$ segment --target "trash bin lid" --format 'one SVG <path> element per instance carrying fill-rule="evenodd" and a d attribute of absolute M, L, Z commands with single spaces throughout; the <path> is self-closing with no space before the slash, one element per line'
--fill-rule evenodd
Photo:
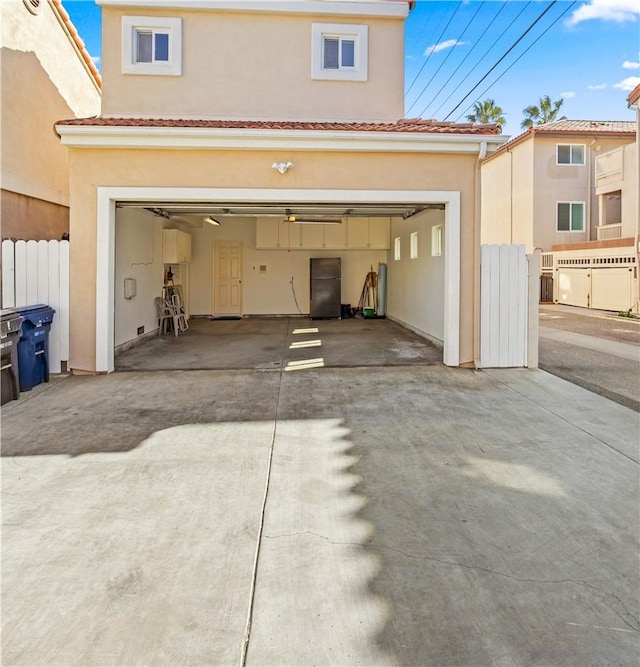
<path fill-rule="evenodd" d="M 25 322 L 28 322 L 35 326 L 52 322 L 55 310 L 45 304 L 38 304 L 36 305 L 23 307 L 18 309 L 19 314 L 23 317 Z"/>
<path fill-rule="evenodd" d="M 1 313 L 0 330 L 0 334 L 2 338 L 6 338 L 11 333 L 17 334 L 20 332 L 23 321 L 23 317 L 14 309 L 2 309 Z"/>

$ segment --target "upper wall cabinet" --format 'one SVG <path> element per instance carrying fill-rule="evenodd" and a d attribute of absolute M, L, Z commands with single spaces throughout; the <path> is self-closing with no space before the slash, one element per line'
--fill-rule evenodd
<path fill-rule="evenodd" d="M 390 218 L 369 218 L 345 218 L 341 224 L 295 224 L 275 218 L 258 218 L 256 224 L 256 249 L 310 249 L 314 250 L 327 249 L 339 250 L 348 249 L 390 249 Z"/>
<path fill-rule="evenodd" d="M 390 249 L 390 218 L 386 217 L 380 218 L 363 218 L 348 218 L 346 226 L 346 247 L 350 249 Z"/>
<path fill-rule="evenodd" d="M 302 247 L 301 243 L 301 232 L 298 225 L 292 224 L 285 220 L 274 217 L 267 218 L 258 218 L 256 222 L 256 249 L 296 249 Z"/>
<path fill-rule="evenodd" d="M 190 263 L 192 258 L 191 245 L 191 235 L 176 229 L 165 229 L 163 232 L 163 262 L 167 264 Z"/>

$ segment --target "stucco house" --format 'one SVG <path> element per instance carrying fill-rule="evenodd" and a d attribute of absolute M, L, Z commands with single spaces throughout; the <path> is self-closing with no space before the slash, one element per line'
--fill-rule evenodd
<path fill-rule="evenodd" d="M 63 117 L 83 117 L 100 113 L 101 77 L 59 0 L 3 0 L 0 5 L 1 45 L 0 68 L 2 100 L 0 161 L 1 165 L 0 220 L 3 238 L 43 240 L 60 239 L 69 229 L 69 176 L 67 153 L 52 129 L 55 122 Z"/>
<path fill-rule="evenodd" d="M 638 218 L 636 201 L 638 188 L 636 123 L 632 121 L 586 121 L 564 120 L 535 127 L 513 139 L 482 161 L 482 225 L 481 238 L 483 243 L 524 243 L 528 252 L 542 251 L 543 294 L 546 276 L 553 277 L 552 289 L 543 299 L 571 305 L 610 310 L 637 308 L 638 296 L 637 261 Z"/>
<path fill-rule="evenodd" d="M 505 141 L 496 127 L 403 118 L 404 24 L 412 3 L 402 0 L 198 1 L 99 0 L 103 12 L 102 111 L 96 118 L 60 120 L 55 128 L 68 152 L 71 171 L 71 368 L 76 372 L 107 372 L 114 369 L 114 350 L 158 329 L 154 300 L 161 292 L 168 267 L 181 283 L 190 316 L 296 315 L 309 312 L 309 262 L 314 257 L 342 258 L 342 302 L 356 305 L 368 271 L 382 262 L 388 265 L 387 316 L 442 344 L 445 364 L 472 364 L 478 356 L 480 161 Z"/>

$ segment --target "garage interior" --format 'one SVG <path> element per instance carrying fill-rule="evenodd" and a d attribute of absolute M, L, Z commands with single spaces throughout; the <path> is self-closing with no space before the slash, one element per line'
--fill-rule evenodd
<path fill-rule="evenodd" d="M 118 370 L 249 368 L 298 368 L 324 366 L 359 366 L 441 362 L 444 331 L 445 204 L 290 203 L 255 203 L 144 201 L 117 201 L 115 213 L 115 365 Z M 314 258 L 341 258 L 341 303 L 354 309 L 361 301 L 367 275 L 385 264 L 387 268 L 385 317 L 310 320 L 310 260 Z M 168 285 L 179 294 L 189 327 L 179 335 L 158 335 L 158 316 L 154 301 Z"/>

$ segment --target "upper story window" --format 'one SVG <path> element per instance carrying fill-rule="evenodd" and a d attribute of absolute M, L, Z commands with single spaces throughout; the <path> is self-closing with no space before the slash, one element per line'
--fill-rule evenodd
<path fill-rule="evenodd" d="M 126 16 L 122 20 L 122 42 L 123 50 L 122 71 L 126 74 L 143 74 L 180 76 L 182 67 L 181 18 Z"/>
<path fill-rule="evenodd" d="M 571 232 L 584 232 L 584 216 L 585 202 L 557 202 L 557 231 L 562 232 L 570 231 Z"/>
<path fill-rule="evenodd" d="M 360 81 L 366 81 L 368 76 L 368 51 L 367 47 L 368 37 L 368 25 L 329 24 L 312 23 L 312 79 Z"/>
<path fill-rule="evenodd" d="M 585 165 L 585 146 L 578 144 L 575 145 L 571 144 L 557 144 L 557 165 Z"/>

